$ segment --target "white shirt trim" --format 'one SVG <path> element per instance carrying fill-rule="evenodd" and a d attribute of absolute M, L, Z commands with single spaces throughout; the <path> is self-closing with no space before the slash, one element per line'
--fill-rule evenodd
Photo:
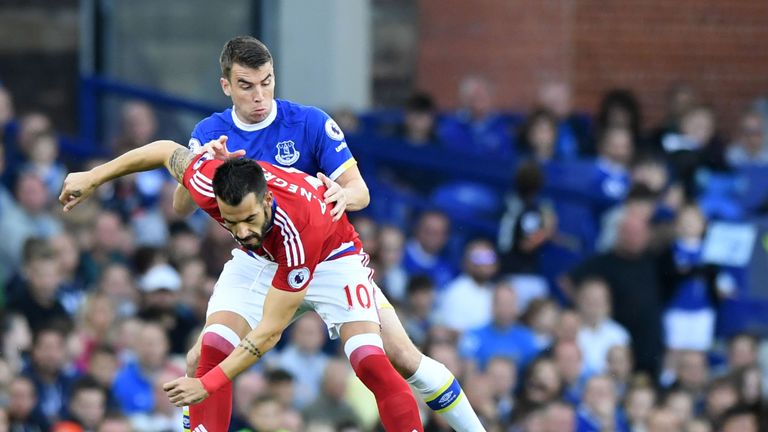
<path fill-rule="evenodd" d="M 272 108 L 270 112 L 266 118 L 262 121 L 257 123 L 251 124 L 246 123 L 239 119 L 238 115 L 236 113 L 235 106 L 232 107 L 231 112 L 232 117 L 233 121 L 237 128 L 246 131 L 257 131 L 265 128 L 271 125 L 274 121 L 277 115 L 278 108 L 277 104 L 274 99 L 272 103 Z"/>

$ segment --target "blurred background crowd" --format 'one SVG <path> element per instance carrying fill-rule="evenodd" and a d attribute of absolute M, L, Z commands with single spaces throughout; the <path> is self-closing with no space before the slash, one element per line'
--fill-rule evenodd
<path fill-rule="evenodd" d="M 374 109 L 328 108 L 343 130 L 371 191 L 371 206 L 361 212 L 349 214 L 371 258 L 375 281 L 396 306 L 409 335 L 420 349 L 452 370 L 489 431 L 743 432 L 768 430 L 768 355 L 766 311 L 750 301 L 767 294 L 765 218 L 768 200 L 768 88 L 756 89 L 736 112 L 718 113 L 710 90 L 707 95 L 688 81 L 670 83 L 657 121 L 647 121 L 642 88 L 618 87 L 604 91 L 595 107 L 576 109 L 569 81 L 543 79 L 529 105 L 512 111 L 498 96 L 498 83 L 478 70 L 459 77 L 450 108 L 438 104 L 434 93 L 418 90 Z M 207 301 L 234 244 L 229 233 L 200 212 L 182 219 L 172 211 L 173 179 L 161 170 L 133 175 L 103 186 L 92 199 L 65 215 L 56 201 L 65 176 L 157 139 L 188 140 L 185 130 L 169 134 L 153 98 L 138 92 L 111 105 L 118 125 L 85 152 L 47 111 L 25 97 L 27 91 L 6 82 L 0 95 L 0 432 L 181 431 L 181 411 L 167 402 L 161 384 L 185 374 L 185 355 L 204 323 Z M 312 312 L 294 323 L 276 350 L 235 382 L 233 431 L 366 431 L 378 428 L 375 401 L 350 370 L 338 345 L 328 340 L 323 322 Z M 450 430 L 424 407 L 426 431 Z"/>

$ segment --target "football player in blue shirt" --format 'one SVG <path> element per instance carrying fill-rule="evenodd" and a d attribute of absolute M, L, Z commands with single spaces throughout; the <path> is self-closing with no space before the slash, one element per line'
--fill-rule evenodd
<path fill-rule="evenodd" d="M 327 203 L 334 203 L 332 213 L 336 219 L 340 219 L 345 210 L 353 211 L 365 208 L 370 199 L 367 187 L 345 140 L 343 133 L 335 121 L 320 109 L 274 98 L 275 78 L 272 57 L 267 47 L 257 39 L 249 36 L 237 36 L 226 43 L 220 57 L 222 91 L 233 100 L 233 108 L 214 114 L 197 124 L 190 140 L 190 147 L 195 150 L 210 142 L 218 158 L 243 156 L 310 173 L 318 173 L 317 177 L 328 187 L 325 197 Z M 455 377 L 444 365 L 422 354 L 409 339 L 392 306 L 383 298 L 378 302 L 385 350 L 394 366 L 406 379 L 430 408 L 437 412 L 457 431 L 475 432 L 485 431 Z M 244 335 L 250 328 L 244 318 L 232 312 L 222 311 L 210 316 L 206 325 L 222 324 Z M 185 188 L 177 188 L 173 207 L 182 214 L 194 210 L 194 205 Z M 188 371 L 194 371 L 199 358 L 199 343 L 188 354 Z"/>

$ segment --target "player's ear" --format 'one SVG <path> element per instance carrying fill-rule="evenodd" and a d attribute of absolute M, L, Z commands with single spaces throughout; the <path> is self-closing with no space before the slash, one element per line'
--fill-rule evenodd
<path fill-rule="evenodd" d="M 220 84 L 222 88 L 222 90 L 226 96 L 231 97 L 231 92 L 229 80 L 221 76 L 220 80 Z"/>
<path fill-rule="evenodd" d="M 267 207 L 271 207 L 272 205 L 273 199 L 273 195 L 271 191 L 267 190 L 264 196 L 264 205 Z"/>

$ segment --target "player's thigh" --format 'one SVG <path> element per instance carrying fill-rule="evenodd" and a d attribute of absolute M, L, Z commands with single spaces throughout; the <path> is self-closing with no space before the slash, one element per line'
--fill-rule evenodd
<path fill-rule="evenodd" d="M 320 263 L 316 268 L 305 298 L 305 302 L 311 305 L 327 325 L 330 338 L 335 339 L 342 335 L 340 331 L 348 323 L 364 322 L 370 323 L 378 329 L 380 322 L 376 302 L 374 286 L 370 279 L 371 270 L 362 264 L 360 257 L 356 256 L 350 256 Z"/>
<path fill-rule="evenodd" d="M 254 258 L 239 250 L 233 250 L 233 258 L 226 263 L 215 285 L 213 293 L 208 303 L 206 325 L 213 324 L 215 319 L 225 325 L 229 323 L 235 326 L 234 330 L 242 337 L 239 330 L 253 328 L 262 319 L 264 302 L 276 268 L 274 264 L 261 259 Z"/>

